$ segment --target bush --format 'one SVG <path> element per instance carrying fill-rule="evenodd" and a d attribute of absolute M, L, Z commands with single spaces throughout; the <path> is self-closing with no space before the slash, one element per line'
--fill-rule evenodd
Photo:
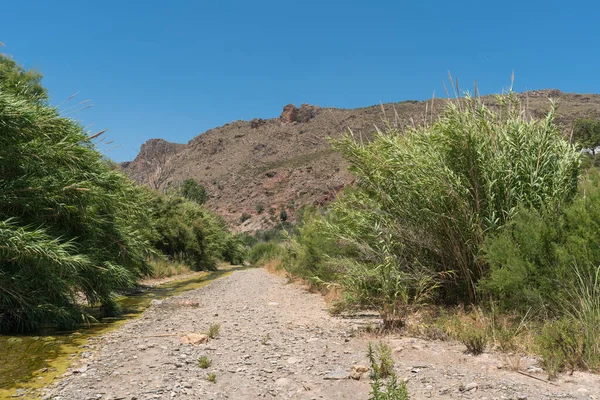
<path fill-rule="evenodd" d="M 172 260 L 177 259 L 183 261 L 197 270 L 214 270 L 218 261 L 227 256 L 232 259 L 236 256 L 235 249 L 227 246 L 235 246 L 235 243 L 228 243 L 231 237 L 223 220 L 196 203 L 188 201 L 180 197 L 166 197 L 156 194 L 151 204 L 152 210 L 152 218 L 157 234 L 154 239 L 153 245 Z"/>
<path fill-rule="evenodd" d="M 181 189 L 181 195 L 188 200 L 196 203 L 201 205 L 205 203 L 207 199 L 207 195 L 205 187 L 192 179 L 186 179 L 183 183 Z"/>
<path fill-rule="evenodd" d="M 279 244 L 275 242 L 259 242 L 251 248 L 248 254 L 248 260 L 251 265 L 256 266 L 260 266 L 270 261 L 280 258 L 282 258 L 285 252 L 284 248 Z"/>
<path fill-rule="evenodd" d="M 245 212 L 240 216 L 239 222 L 240 220 L 240 223 L 243 223 L 251 218 L 251 215 Z"/>
<path fill-rule="evenodd" d="M 198 364 L 199 368 L 205 369 L 209 368 L 212 364 L 212 360 L 209 358 L 205 356 L 201 356 L 198 360 Z"/>
<path fill-rule="evenodd" d="M 570 305 L 577 299 L 590 298 L 583 293 L 598 290 L 593 288 L 582 288 L 582 282 L 596 282 L 596 266 L 600 265 L 600 192 L 599 177 L 597 173 L 591 173 L 582 183 L 582 194 L 571 203 L 559 209 L 553 208 L 541 211 L 521 210 L 509 225 L 497 235 L 488 237 L 483 246 L 485 260 L 490 264 L 490 275 L 479 284 L 482 291 L 500 302 L 505 309 L 519 308 L 523 312 L 530 308 L 544 309 L 549 316 L 565 314 L 565 304 Z M 583 310 L 582 305 L 578 303 L 574 308 Z M 582 292 L 582 295 L 573 296 L 572 292 Z"/>
<path fill-rule="evenodd" d="M 542 359 L 543 365 L 550 377 L 556 377 L 557 373 L 568 367 L 572 373 L 577 367 L 585 367 L 584 357 L 585 347 L 577 324 L 568 319 L 561 319 L 556 321 L 548 323 L 543 329 L 541 334 L 537 337 L 537 341 Z"/>
<path fill-rule="evenodd" d="M 487 274 L 487 264 L 479 256 L 482 243 L 487 234 L 495 232 L 514 216 L 520 204 L 526 209 L 538 209 L 568 201 L 575 195 L 579 170 L 579 152 L 562 138 L 558 127 L 553 123 L 554 109 L 542 120 L 529 120 L 523 115 L 515 95 L 498 97 L 499 111 L 493 111 L 477 99 L 468 98 L 449 102 L 443 117 L 430 126 L 408 128 L 404 133 L 390 126 L 385 132 L 378 131 L 371 142 L 366 143 L 353 137 L 350 132 L 334 146 L 342 152 L 357 180 L 356 188 L 345 192 L 332 206 L 331 230 L 335 238 L 356 249 L 364 269 L 375 270 L 386 264 L 406 275 L 423 274 L 428 280 L 440 278 L 445 301 L 477 301 L 476 283 Z M 418 286 L 409 285 L 407 290 L 419 293 Z"/>
<path fill-rule="evenodd" d="M 45 324 L 68 328 L 85 321 L 88 316 L 77 303 L 82 294 L 90 305 L 102 305 L 103 310 L 118 312 L 113 296 L 116 290 L 131 287 L 138 276 L 149 271 L 146 260 L 153 252 L 149 242 L 153 235 L 147 194 L 114 168 L 95 148 L 82 126 L 72 120 L 60 116 L 57 110 L 45 104 L 45 91 L 39 84 L 39 76 L 25 71 L 0 55 L 0 244 L 0 332 L 34 330 Z"/>
<path fill-rule="evenodd" d="M 572 138 L 583 148 L 587 148 L 593 151 L 595 147 L 600 146 L 600 120 L 579 118 L 574 121 L 573 128 L 573 133 Z"/>

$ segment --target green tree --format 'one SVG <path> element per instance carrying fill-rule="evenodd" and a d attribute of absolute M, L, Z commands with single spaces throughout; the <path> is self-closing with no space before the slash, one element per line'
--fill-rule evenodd
<path fill-rule="evenodd" d="M 578 143 L 584 148 L 588 148 L 594 150 L 595 147 L 600 146 L 600 120 L 592 119 L 587 119 L 581 118 L 574 121 L 573 130 L 573 139 Z"/>

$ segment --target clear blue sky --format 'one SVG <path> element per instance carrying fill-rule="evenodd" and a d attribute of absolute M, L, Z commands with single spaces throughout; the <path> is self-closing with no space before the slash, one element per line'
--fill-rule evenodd
<path fill-rule="evenodd" d="M 0 39 L 6 46 L 3 50 L 27 67 L 41 70 L 53 104 L 58 104 L 77 91 L 79 95 L 69 105 L 91 98 L 95 106 L 76 116 L 93 131 L 108 128 L 107 138 L 119 145 L 105 153 L 116 161 L 132 160 L 145 140 L 156 137 L 183 143 L 208 129 L 234 120 L 277 117 L 286 103 L 302 103 L 349 108 L 393 101 L 429 98 L 434 91 L 441 97 L 448 70 L 458 77 L 465 90 L 477 79 L 481 93 L 497 92 L 508 86 L 512 69 L 516 72 L 516 90 L 554 88 L 572 92 L 600 93 L 600 35 L 598 29 L 600 6 L 593 1 L 437 1 L 312 1 L 176 1 L 85 1 L 4 1 L 1 8 Z"/>

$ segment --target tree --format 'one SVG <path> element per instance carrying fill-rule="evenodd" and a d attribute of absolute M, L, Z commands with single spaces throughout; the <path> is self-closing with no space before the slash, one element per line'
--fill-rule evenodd
<path fill-rule="evenodd" d="M 600 120 L 590 119 L 585 119 L 582 118 L 575 120 L 573 127 L 573 139 L 577 142 L 584 148 L 591 149 L 593 154 L 595 154 L 595 147 L 600 146 Z"/>

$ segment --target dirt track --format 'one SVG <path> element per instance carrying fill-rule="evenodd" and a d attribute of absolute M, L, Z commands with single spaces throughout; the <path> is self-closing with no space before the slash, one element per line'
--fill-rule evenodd
<path fill-rule="evenodd" d="M 322 298 L 261 269 L 252 269 L 235 272 L 206 286 L 155 304 L 139 318 L 96 340 L 91 352 L 84 353 L 79 363 L 59 382 L 47 390 L 45 398 L 57 400 L 115 399 L 249 399 L 270 398 L 313 399 L 369 399 L 369 379 L 356 380 L 345 378 L 354 364 L 366 364 L 365 352 L 368 340 L 354 336 L 358 321 L 331 317 L 327 312 Z M 532 377 L 503 368 L 507 361 L 500 354 L 488 353 L 476 357 L 465 355 L 461 344 L 397 337 L 382 338 L 393 348 L 398 376 L 407 380 L 411 399 L 471 398 L 476 399 L 553 399 L 561 398 L 600 399 L 600 376 L 582 373 L 562 377 L 552 384 L 544 381 L 546 374 L 535 367 L 535 360 L 522 358 L 523 371 Z M 213 324 L 221 324 L 220 337 L 200 345 L 180 344 L 181 337 L 189 333 L 204 333 Z M 210 357 L 212 364 L 208 369 L 200 369 L 198 359 L 202 356 Z M 216 374 L 216 383 L 206 381 L 207 373 Z"/>

